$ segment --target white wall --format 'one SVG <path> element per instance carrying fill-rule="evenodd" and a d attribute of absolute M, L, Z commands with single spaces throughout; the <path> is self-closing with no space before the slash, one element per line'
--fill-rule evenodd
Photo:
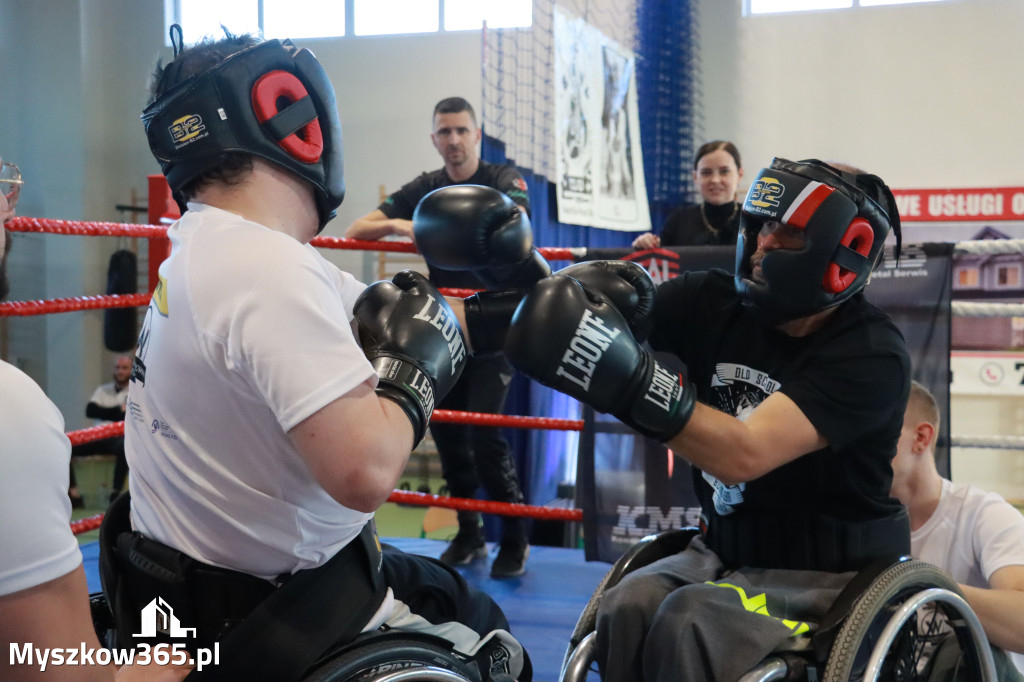
<path fill-rule="evenodd" d="M 1017 0 L 961 0 L 882 7 L 740 17 L 740 0 L 700 0 L 706 137 L 735 139 L 751 172 L 768 163 L 772 157 L 842 159 L 875 172 L 895 187 L 1018 185 L 1024 183 L 1020 154 L 1024 146 L 1024 128 L 1019 124 L 1024 95 L 1024 41 L 1024 4 Z"/>

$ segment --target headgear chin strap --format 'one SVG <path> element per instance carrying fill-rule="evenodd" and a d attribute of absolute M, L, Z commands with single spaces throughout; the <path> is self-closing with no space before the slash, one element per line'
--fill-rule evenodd
<path fill-rule="evenodd" d="M 750 187 L 742 209 L 736 252 L 735 287 L 743 303 L 752 307 L 771 325 L 817 313 L 844 302 L 863 288 L 881 257 L 885 240 L 891 230 L 895 232 L 897 259 L 901 243 L 899 215 L 891 191 L 877 176 L 844 172 L 814 159 L 795 162 L 776 157 L 768 168 L 762 169 Z M 799 249 L 774 249 L 765 255 L 761 263 L 763 283 L 752 280 L 750 257 L 756 250 L 758 233 L 766 221 L 776 221 L 805 230 L 806 244 Z"/>
<path fill-rule="evenodd" d="M 299 49 L 289 41 L 270 40 L 242 50 L 209 69 L 196 74 L 173 86 L 143 111 L 142 117 L 151 149 L 158 160 L 179 205 L 185 209 L 181 190 L 186 184 L 221 164 L 229 151 L 254 155 L 291 171 L 315 186 L 320 231 L 333 216 L 344 197 L 341 127 L 333 87 L 318 60 L 307 49 Z M 176 48 L 175 59 L 164 69 L 163 79 L 173 78 L 181 67 Z"/>

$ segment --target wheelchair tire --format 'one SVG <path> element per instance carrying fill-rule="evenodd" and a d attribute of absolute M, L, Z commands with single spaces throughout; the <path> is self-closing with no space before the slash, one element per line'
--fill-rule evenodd
<path fill-rule="evenodd" d="M 304 682 L 371 682 L 392 673 L 422 669 L 422 676 L 418 675 L 413 679 L 480 682 L 480 676 L 445 647 L 415 638 L 383 638 L 379 641 L 371 640 L 362 645 L 348 649 L 321 663 L 303 678 Z M 439 671 L 435 675 L 430 671 Z"/>
<path fill-rule="evenodd" d="M 914 594 L 936 586 L 963 597 L 957 583 L 944 571 L 928 563 L 916 560 L 909 560 L 894 565 L 882 573 L 856 601 L 836 636 L 824 670 L 823 682 L 858 682 L 863 680 L 865 669 L 881 633 L 892 615 L 904 601 Z M 924 638 L 918 631 L 918 618 L 910 618 L 903 626 L 885 656 L 885 662 L 879 680 L 918 681 L 917 664 Z M 966 657 L 978 674 L 970 679 L 983 679 L 976 651 L 968 651 Z M 953 621 L 958 614 L 949 604 L 936 604 Z M 958 631 L 956 635 L 972 649 L 976 649 L 973 638 Z"/>

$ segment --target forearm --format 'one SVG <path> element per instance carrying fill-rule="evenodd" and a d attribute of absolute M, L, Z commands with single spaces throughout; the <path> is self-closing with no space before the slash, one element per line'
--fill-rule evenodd
<path fill-rule="evenodd" d="M 52 666 L 41 672 L 36 664 L 11 665 L 6 658 L 12 644 L 31 644 L 38 649 L 78 649 L 82 647 L 95 651 L 100 646 L 93 627 L 89 609 L 87 583 L 83 567 L 79 566 L 71 572 L 51 581 L 16 593 L 0 597 L 0 644 L 3 648 L 5 659 L 0 665 L 0 679 L 32 679 L 88 681 L 113 680 L 115 669 L 110 665 Z"/>
<path fill-rule="evenodd" d="M 95 403 L 91 402 L 87 404 L 86 413 L 86 417 L 94 419 L 99 419 L 109 421 L 120 421 L 124 419 L 125 411 L 120 407 L 102 407 Z"/>
<path fill-rule="evenodd" d="M 465 335 L 467 346 L 467 352 L 472 353 L 473 351 L 471 340 L 471 335 L 468 328 L 465 313 L 465 304 L 462 298 L 450 296 L 444 296 L 446 300 L 454 313 L 457 320 L 461 328 L 467 332 Z"/>
<path fill-rule="evenodd" d="M 748 426 L 737 418 L 698 402 L 689 421 L 681 431 L 666 443 L 672 451 L 698 468 L 714 476 L 727 485 L 753 480 L 767 472 L 758 462 L 756 442 Z"/>
<path fill-rule="evenodd" d="M 345 238 L 371 241 L 394 235 L 412 237 L 412 224 L 410 220 L 392 219 L 382 215 L 377 218 L 365 217 L 355 220 L 346 231 Z"/>
<path fill-rule="evenodd" d="M 1001 648 L 1019 653 L 1024 653 L 1024 592 L 1016 590 L 996 589 L 985 589 L 960 585 L 969 604 L 978 617 L 991 643 Z"/>
<path fill-rule="evenodd" d="M 680 433 L 667 441 L 668 446 L 681 456 L 726 484 L 734 484 L 753 480 L 803 455 L 827 447 L 827 442 L 794 402 L 781 392 L 776 392 L 767 398 L 742 420 L 705 405 L 698 403 L 689 421 Z"/>

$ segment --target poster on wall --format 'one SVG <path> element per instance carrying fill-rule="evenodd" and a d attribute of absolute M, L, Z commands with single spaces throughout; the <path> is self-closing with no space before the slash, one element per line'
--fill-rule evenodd
<path fill-rule="evenodd" d="M 646 231 L 651 229 L 642 161 L 635 73 L 635 55 L 617 44 L 581 19 L 572 16 L 555 6 L 555 123 L 556 188 L 558 220 L 564 223 L 629 231 Z"/>

